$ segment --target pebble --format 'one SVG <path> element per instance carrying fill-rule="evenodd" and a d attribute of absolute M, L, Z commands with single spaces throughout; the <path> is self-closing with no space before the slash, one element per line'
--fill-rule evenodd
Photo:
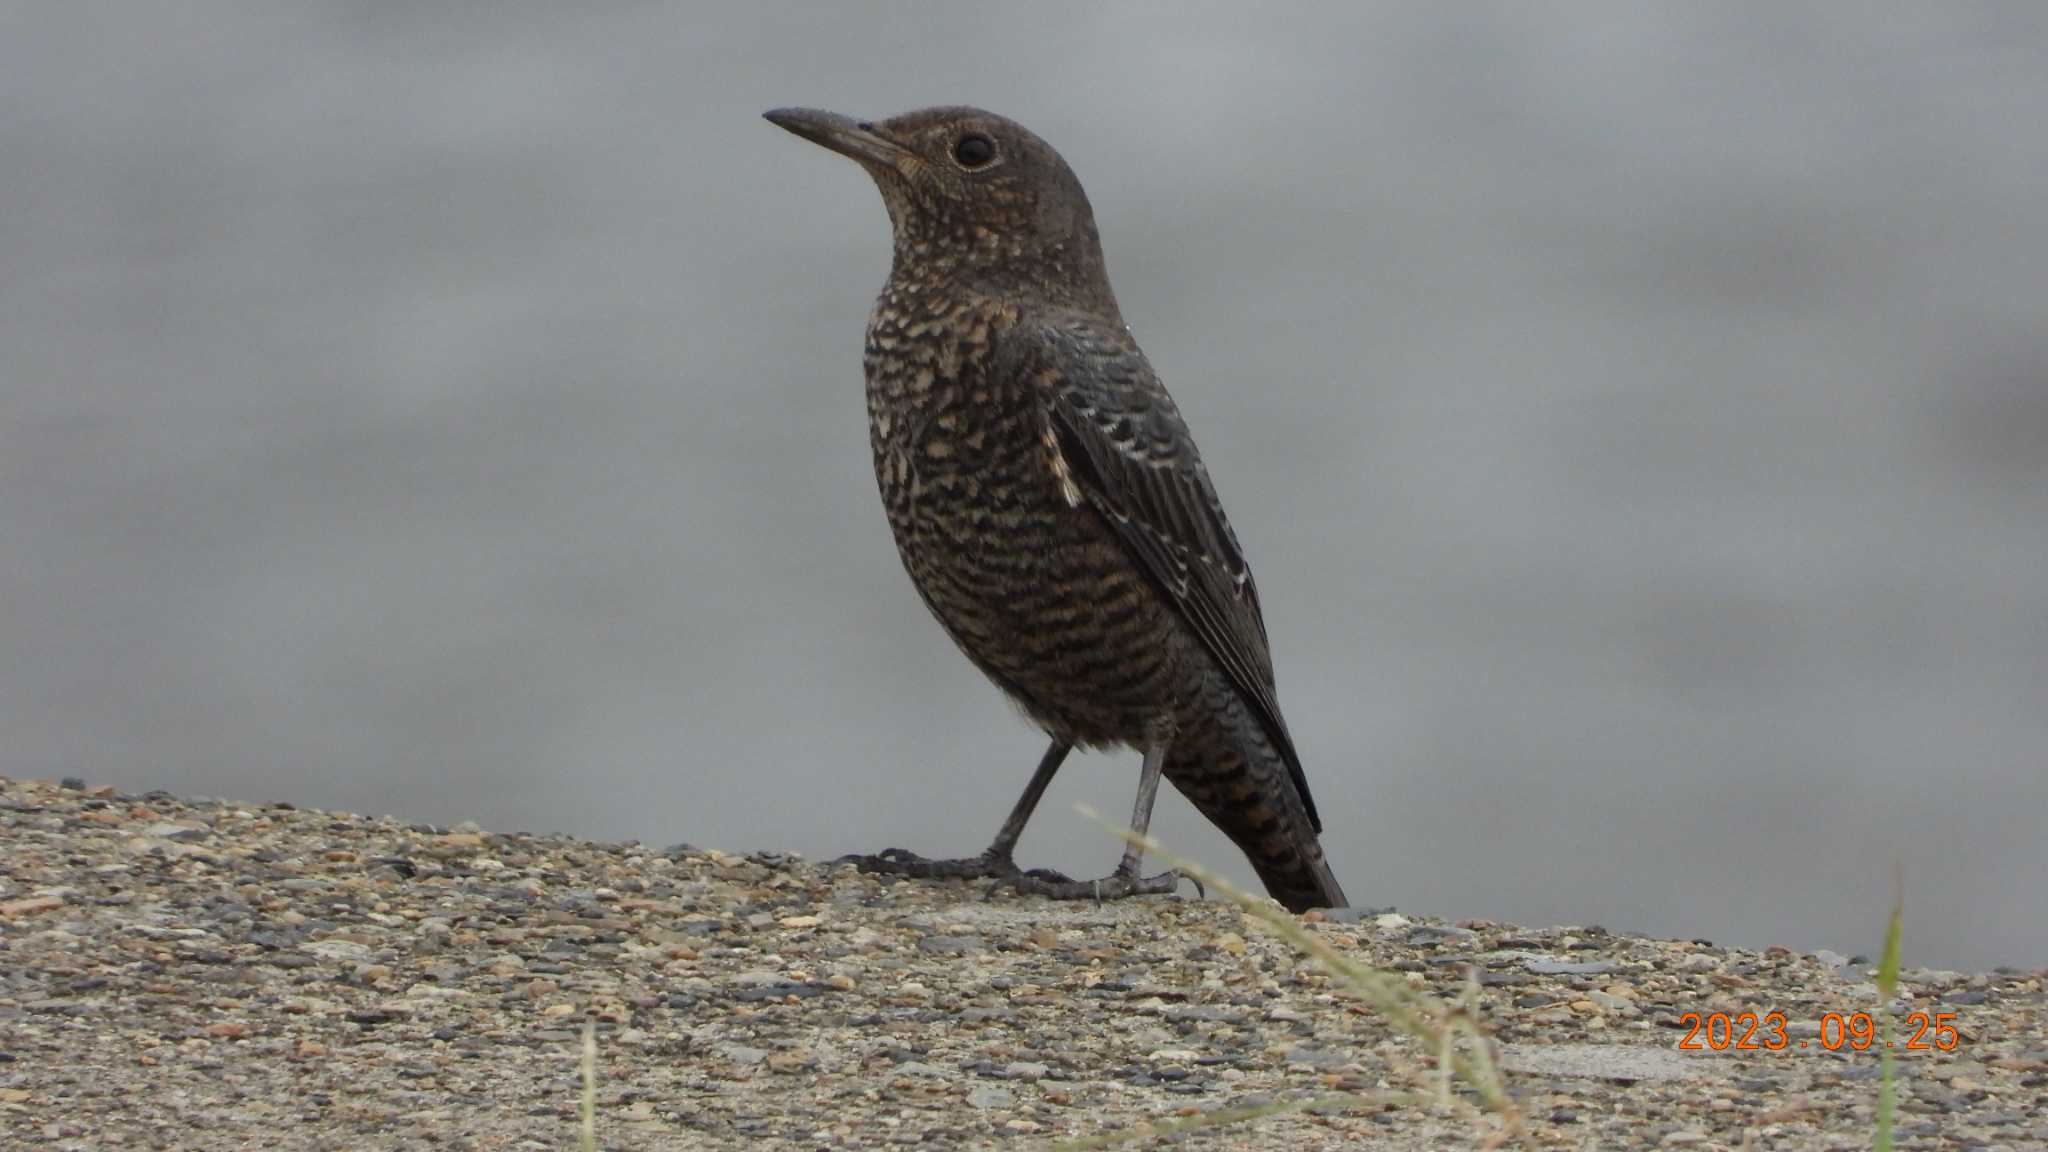
<path fill-rule="evenodd" d="M 967 1098 L 969 1105 L 982 1110 L 1008 1107 L 1015 1102 L 1015 1094 L 1008 1089 L 992 1085 L 979 1085 L 969 1091 Z"/>
<path fill-rule="evenodd" d="M 43 912 L 52 911 L 63 907 L 65 902 L 62 897 L 54 895 L 39 895 L 0 903 L 0 916 L 12 919 L 23 918 Z"/>
<path fill-rule="evenodd" d="M 718 1054 L 728 1061 L 738 1064 L 747 1065 L 759 1064 L 766 1060 L 769 1055 L 768 1050 L 737 1044 L 727 1044 L 720 1048 Z"/>
<path fill-rule="evenodd" d="M 1537 975 L 1586 976 L 1608 974 L 1618 970 L 1618 966 L 1610 962 L 1601 961 L 1589 962 L 1574 962 L 1550 960 L 1532 959 L 1524 961 L 1524 970 Z"/>
<path fill-rule="evenodd" d="M 308 943 L 301 946 L 302 950 L 324 959 L 337 961 L 366 960 L 371 954 L 371 950 L 367 945 L 350 940 L 328 939 Z"/>
<path fill-rule="evenodd" d="M 1604 1011 L 1615 1013 L 1630 1014 L 1637 1012 L 1635 1005 L 1626 998 L 1601 991 L 1592 991 L 1587 994 L 1587 999 Z"/>
<path fill-rule="evenodd" d="M 167 822 L 159 822 L 149 826 L 141 832 L 142 837 L 180 842 L 194 842 L 204 840 L 212 834 L 206 827 Z"/>
<path fill-rule="evenodd" d="M 1435 924 L 1426 924 L 1413 927 L 1406 936 L 1410 943 L 1419 944 L 1448 942 L 1464 943 L 1478 940 L 1478 934 L 1475 930 L 1459 926 Z"/>

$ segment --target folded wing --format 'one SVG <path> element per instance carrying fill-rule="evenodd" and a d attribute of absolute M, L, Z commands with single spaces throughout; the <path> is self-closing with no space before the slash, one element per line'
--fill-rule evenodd
<path fill-rule="evenodd" d="M 1259 718 L 1281 754 L 1313 827 L 1322 830 L 1297 753 L 1278 709 L 1269 646 L 1253 576 L 1186 425 L 1163 385 L 1126 332 L 1082 319 L 1013 329 L 1001 338 L 1006 369 L 1024 373 L 1038 388 L 1051 464 L 1072 497 L 1099 513 L 1139 566 L 1199 638 Z"/>

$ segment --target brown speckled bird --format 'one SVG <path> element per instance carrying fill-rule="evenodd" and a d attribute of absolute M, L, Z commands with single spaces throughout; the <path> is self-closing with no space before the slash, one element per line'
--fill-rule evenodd
<path fill-rule="evenodd" d="M 1346 904 L 1317 838 L 1322 826 L 1277 702 L 1268 643 L 1253 577 L 1180 412 L 1124 325 L 1107 276 L 1091 208 L 1078 179 L 1052 147 L 1015 122 L 975 108 L 942 106 L 872 123 L 806 108 L 769 111 L 770 122 L 857 161 L 877 183 L 894 226 L 894 266 L 869 319 L 864 357 L 872 450 L 884 506 L 905 566 L 925 602 L 966 656 L 1051 735 L 1051 745 L 992 845 L 978 858 L 930 861 L 897 849 L 860 860 L 868 868 L 921 876 L 998 877 L 1045 896 L 1097 899 L 1174 890 L 1176 875 L 1140 876 L 1141 850 L 1129 847 L 1112 876 L 1091 883 L 1015 866 L 1012 851 L 1034 808 L 1071 747 L 1132 746 L 1144 756 L 1131 827 L 1144 833 L 1162 776 L 1244 851 L 1269 892 L 1293 911 Z"/>

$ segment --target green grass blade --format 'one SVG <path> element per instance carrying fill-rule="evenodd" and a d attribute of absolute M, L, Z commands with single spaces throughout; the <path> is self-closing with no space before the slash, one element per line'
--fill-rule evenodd
<path fill-rule="evenodd" d="M 1903 916 L 1903 881 L 1895 873 L 1894 900 L 1880 960 L 1877 983 L 1882 999 L 1879 1015 L 1882 1042 L 1880 1088 L 1877 1112 L 1877 1130 L 1874 1146 L 1876 1152 L 1892 1152 L 1896 1098 L 1892 1049 L 1893 1035 L 1891 1004 L 1898 987 Z"/>

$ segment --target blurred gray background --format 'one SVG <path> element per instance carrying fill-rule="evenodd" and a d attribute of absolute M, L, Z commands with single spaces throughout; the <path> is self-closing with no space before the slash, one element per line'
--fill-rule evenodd
<path fill-rule="evenodd" d="M 978 851 L 1031 771 L 1042 742 L 956 654 L 902 576 L 873 489 L 861 401 L 860 334 L 889 257 L 885 213 L 860 170 L 758 119 L 792 102 L 876 115 L 963 101 L 1013 114 L 1061 147 L 1092 193 L 1124 311 L 1193 425 L 1262 581 L 1284 701 L 1354 899 L 1416 911 L 1874 953 L 1897 860 L 1906 870 L 1908 962 L 1963 967 L 2048 963 L 2048 77 L 2048 6 L 1888 4 L 1213 7 L 265 3 L 5 5 L 0 15 L 0 771 L 615 838 L 834 854 L 900 844 L 939 854 Z M 1099 875 L 1118 849 L 1070 806 L 1125 812 L 1138 763 L 1133 755 L 1072 760 L 1022 846 L 1027 862 Z M 1171 843 L 1242 872 L 1237 855 L 1175 796 L 1154 825 Z"/>

